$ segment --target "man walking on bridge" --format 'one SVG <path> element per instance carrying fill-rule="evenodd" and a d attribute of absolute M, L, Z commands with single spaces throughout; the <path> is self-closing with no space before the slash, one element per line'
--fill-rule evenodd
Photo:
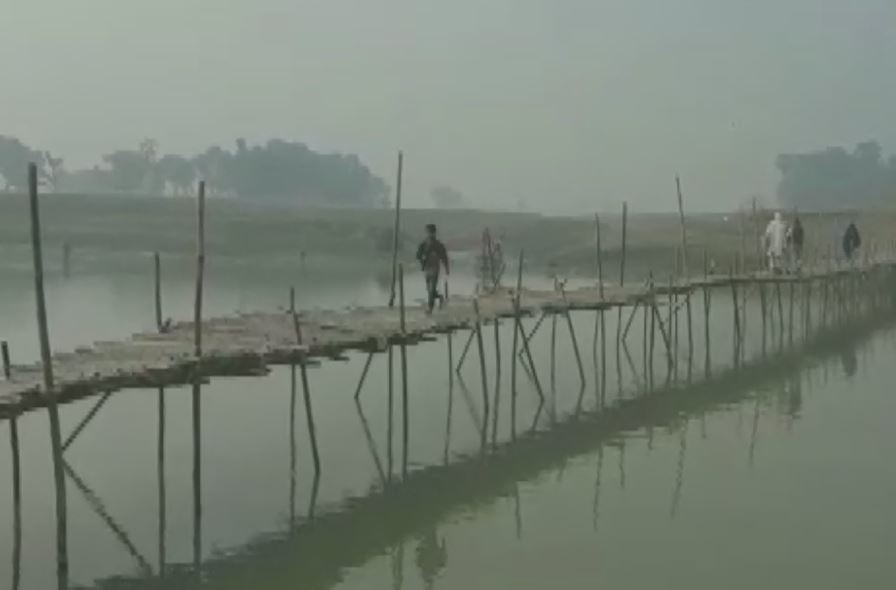
<path fill-rule="evenodd" d="M 435 224 L 426 224 L 427 237 L 418 247 L 416 257 L 421 266 L 425 276 L 428 299 L 428 312 L 431 313 L 438 298 L 441 307 L 444 303 L 444 297 L 438 292 L 438 285 L 441 266 L 445 266 L 446 275 L 450 273 L 447 251 L 444 245 L 437 237 L 437 229 Z"/>

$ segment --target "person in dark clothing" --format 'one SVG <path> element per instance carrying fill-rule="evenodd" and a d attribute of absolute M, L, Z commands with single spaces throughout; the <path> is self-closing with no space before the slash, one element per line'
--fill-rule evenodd
<path fill-rule="evenodd" d="M 444 245 L 437 237 L 437 227 L 433 224 L 426 224 L 427 237 L 418 247 L 416 257 L 421 266 L 425 276 L 428 299 L 428 311 L 432 312 L 436 300 L 440 301 L 440 306 L 444 304 L 444 297 L 438 292 L 438 285 L 441 266 L 444 265 L 446 274 L 450 274 L 447 251 Z"/>
<path fill-rule="evenodd" d="M 854 253 L 861 245 L 861 238 L 858 230 L 854 222 L 851 222 L 844 233 L 842 245 L 845 256 L 847 261 L 851 261 Z"/>
<path fill-rule="evenodd" d="M 798 216 L 796 216 L 790 228 L 790 244 L 792 249 L 793 261 L 793 270 L 798 272 L 801 268 L 804 239 L 804 229 Z"/>

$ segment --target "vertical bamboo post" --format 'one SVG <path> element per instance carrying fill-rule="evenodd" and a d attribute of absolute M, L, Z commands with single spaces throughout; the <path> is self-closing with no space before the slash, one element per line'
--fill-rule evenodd
<path fill-rule="evenodd" d="M 791 280 L 789 283 L 789 299 L 788 322 L 788 332 L 789 346 L 793 348 L 794 340 L 794 314 L 795 292 L 795 283 Z"/>
<path fill-rule="evenodd" d="M 409 410 L 407 364 L 406 335 L 406 317 L 404 287 L 404 279 L 403 264 L 398 264 L 398 282 L 400 313 L 400 359 L 402 375 L 402 475 L 404 480 L 407 476 L 408 472 L 409 434 Z"/>
<path fill-rule="evenodd" d="M 752 202 L 752 212 L 754 231 L 754 241 L 756 261 L 756 270 L 757 272 L 761 271 L 762 265 L 761 243 L 759 217 L 757 210 L 757 201 L 756 197 L 753 197 Z"/>
<path fill-rule="evenodd" d="M 474 299 L 473 304 L 476 324 L 475 331 L 480 363 L 480 371 L 482 386 L 483 414 L 483 420 L 481 436 L 482 436 L 482 446 L 484 449 L 486 443 L 488 419 L 490 414 L 489 409 L 488 387 L 486 369 L 486 365 L 483 341 L 481 327 L 482 326 L 479 307 L 478 303 L 478 299 Z"/>
<path fill-rule="evenodd" d="M 511 394 L 512 404 L 514 404 L 517 396 L 517 363 L 518 345 L 520 326 L 520 308 L 524 257 L 524 253 L 521 249 L 519 257 L 516 290 L 513 300 L 515 326 L 513 332 L 513 339 L 511 361 Z"/>
<path fill-rule="evenodd" d="M 675 179 L 676 183 L 678 208 L 679 212 L 680 222 L 682 249 L 682 273 L 685 278 L 689 278 L 688 255 L 687 233 L 686 229 L 683 201 L 680 178 L 677 175 Z"/>
<path fill-rule="evenodd" d="M 399 150 L 398 159 L 396 181 L 396 198 L 393 231 L 392 275 L 389 308 L 394 307 L 394 303 L 396 292 L 396 284 L 398 268 L 398 255 L 399 245 L 400 223 L 402 184 L 403 158 L 403 153 Z"/>
<path fill-rule="evenodd" d="M 299 349 L 299 359 L 300 377 L 303 390 L 303 399 L 305 410 L 315 476 L 315 481 L 317 481 L 321 472 L 321 466 L 319 452 L 316 435 L 316 430 L 311 399 L 310 388 L 307 373 L 307 351 Z M 290 308 L 297 344 L 300 348 L 304 345 L 303 336 L 294 300 L 294 289 L 290 289 Z"/>
<path fill-rule="evenodd" d="M 604 300 L 603 268 L 601 239 L 600 218 L 598 214 L 595 214 L 596 266 L 597 264 L 597 279 L 599 298 L 602 303 Z M 595 364 L 597 364 L 599 331 L 604 338 L 601 347 L 601 355 L 605 360 L 605 332 L 603 322 L 603 309 L 597 309 L 595 315 L 595 319 L 594 332 L 592 346 L 592 354 Z M 602 376 L 606 374 L 605 362 L 601 360 L 601 368 Z"/>
<path fill-rule="evenodd" d="M 196 279 L 194 309 L 194 354 L 198 363 L 202 353 L 202 315 L 203 285 L 205 254 L 205 181 L 200 181 L 199 185 L 197 215 L 197 256 Z"/>
<path fill-rule="evenodd" d="M 42 249 L 38 195 L 38 184 L 37 167 L 32 162 L 29 166 L 28 173 L 31 232 L 37 317 L 43 375 L 44 394 L 47 400 L 49 416 L 55 490 L 57 534 L 57 578 L 60 588 L 66 587 L 68 583 L 67 522 L 67 510 L 60 425 L 54 379 L 44 290 Z"/>
<path fill-rule="evenodd" d="M 393 346 L 389 341 L 387 355 L 387 444 L 387 464 L 388 470 L 387 483 L 391 483 L 394 470 L 394 454 L 393 449 L 394 437 L 393 433 L 394 429 L 394 377 Z"/>
<path fill-rule="evenodd" d="M 154 264 L 154 289 L 155 311 L 155 317 L 157 329 L 160 333 L 163 329 L 162 299 L 161 292 L 161 269 L 159 252 L 155 251 L 153 256 Z"/>
<path fill-rule="evenodd" d="M 4 376 L 7 381 L 11 379 L 11 365 L 9 349 L 8 342 L 4 340 L 5 341 L 0 342 L 0 353 L 2 353 L 2 357 L 3 371 Z"/>
<path fill-rule="evenodd" d="M 763 358 L 765 358 L 767 353 L 767 301 L 765 284 L 760 278 L 758 284 L 760 304 L 761 324 L 761 353 Z"/>
<path fill-rule="evenodd" d="M 498 424 L 499 412 L 500 405 L 501 365 L 500 324 L 496 315 L 493 326 L 494 330 L 495 352 L 495 386 L 492 419 L 492 446 L 496 445 Z"/>
<path fill-rule="evenodd" d="M 778 330 L 779 348 L 783 348 L 784 332 L 784 321 L 783 300 L 781 290 L 781 284 L 780 279 L 775 279 L 775 286 L 777 302 L 778 318 Z"/>
<path fill-rule="evenodd" d="M 730 282 L 732 294 L 734 315 L 734 362 L 735 366 L 739 366 L 741 341 L 740 337 L 741 331 L 740 321 L 739 300 L 736 281 L 735 280 L 733 268 L 730 273 Z"/>
<path fill-rule="evenodd" d="M 704 331 L 705 351 L 704 368 L 705 378 L 709 378 L 711 374 L 711 348 L 710 325 L 711 293 L 708 281 L 708 276 L 709 270 L 708 253 L 705 247 L 703 253 L 703 271 L 704 277 L 703 294 L 704 316 Z"/>
<path fill-rule="evenodd" d="M 626 256 L 627 230 L 627 202 L 623 202 L 622 225 L 621 255 L 620 262 L 620 289 L 624 288 Z M 622 385 L 621 380 L 621 340 L 622 318 L 623 305 L 618 306 L 616 333 L 616 358 L 617 376 L 620 382 L 618 383 L 621 392 Z"/>

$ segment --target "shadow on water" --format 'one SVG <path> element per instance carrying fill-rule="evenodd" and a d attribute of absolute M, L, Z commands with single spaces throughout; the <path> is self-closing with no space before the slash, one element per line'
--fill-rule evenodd
<path fill-rule="evenodd" d="M 594 412 L 578 411 L 556 422 L 546 431 L 531 430 L 495 446 L 493 453 L 476 453 L 452 463 L 427 466 L 409 473 L 405 479 L 391 483 L 391 460 L 385 472 L 361 405 L 355 407 L 382 485 L 363 497 L 353 498 L 316 515 L 315 506 L 320 478 L 315 476 L 307 517 L 299 520 L 292 505 L 289 531 L 255 538 L 233 553 L 215 554 L 202 561 L 201 387 L 196 383 L 192 390 L 193 462 L 193 564 L 166 564 L 166 539 L 164 463 L 164 391 L 159 390 L 158 463 L 159 491 L 159 563 L 156 573 L 85 481 L 67 464 L 65 470 L 96 513 L 133 557 L 139 575 L 98 580 L 91 588 L 186 588 L 207 585 L 219 588 L 292 588 L 299 582 L 303 588 L 328 588 L 338 583 L 346 569 L 359 566 L 378 555 L 391 554 L 396 588 L 402 584 L 405 542 L 415 539 L 415 561 L 428 588 L 447 562 L 447 548 L 437 529 L 446 516 L 508 498 L 514 502 L 517 537 L 523 534 L 518 482 L 532 480 L 544 472 L 563 467 L 573 457 L 596 452 L 597 461 L 592 521 L 597 530 L 605 444 L 619 447 L 620 484 L 624 486 L 625 433 L 673 426 L 680 434 L 676 478 L 671 494 L 669 513 L 675 518 L 684 485 L 686 444 L 689 425 L 712 411 L 752 401 L 751 464 L 756 445 L 759 404 L 755 391 L 776 383 L 788 384 L 778 400 L 791 420 L 798 418 L 802 403 L 801 372 L 827 359 L 841 359 L 845 375 L 854 375 L 858 365 L 856 348 L 874 333 L 893 328 L 896 318 L 855 321 L 848 329 L 823 332 L 803 346 L 767 359 L 741 363 L 737 369 L 718 372 L 707 381 L 686 386 L 670 386 L 621 399 Z M 21 553 L 20 488 L 17 433 L 14 421 L 10 425 L 13 454 L 14 542 L 12 588 L 18 589 Z M 462 381 L 458 380 L 472 422 L 479 427 L 487 425 Z M 294 505 L 295 457 L 290 455 L 290 498 Z M 295 379 L 291 381 L 290 424 L 295 418 Z M 290 441 L 294 453 L 295 435 L 293 426 Z M 452 426 L 446 428 L 446 449 Z"/>

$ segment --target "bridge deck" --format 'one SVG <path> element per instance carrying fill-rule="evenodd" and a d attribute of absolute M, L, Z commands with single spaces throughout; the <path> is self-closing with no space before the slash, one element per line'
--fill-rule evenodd
<path fill-rule="evenodd" d="M 123 341 L 103 341 L 68 352 L 58 352 L 53 355 L 55 385 L 60 402 L 75 399 L 100 391 L 110 391 L 128 387 L 152 387 L 188 383 L 200 377 L 262 374 L 272 365 L 295 363 L 305 354 L 310 357 L 337 358 L 346 351 L 385 349 L 387 342 L 401 342 L 400 313 L 397 307 L 361 307 L 338 310 L 300 311 L 298 315 L 305 345 L 298 347 L 294 323 L 288 311 L 241 313 L 202 321 L 203 353 L 198 368 L 193 349 L 193 322 L 178 322 L 164 333 L 150 332 L 138 333 Z M 774 276 L 763 274 L 732 276 L 710 276 L 685 282 L 656 284 L 652 291 L 646 284 L 625 286 L 605 285 L 603 296 L 595 286 L 562 292 L 522 289 L 520 314 L 527 315 L 575 310 L 597 310 L 629 305 L 671 291 L 686 293 L 696 288 L 726 286 L 732 283 L 789 282 L 826 279 L 849 271 L 841 269 L 804 273 L 798 276 Z M 445 307 L 428 316 L 420 306 L 407 307 L 404 341 L 412 343 L 422 341 L 435 334 L 470 328 L 477 321 L 472 298 L 454 296 Z M 12 366 L 12 379 L 0 382 L 0 418 L 44 405 L 41 363 Z M 478 297 L 480 319 L 485 322 L 514 315 L 513 290 L 502 290 Z M 862 268 L 866 270 L 889 263 L 876 263 Z"/>

